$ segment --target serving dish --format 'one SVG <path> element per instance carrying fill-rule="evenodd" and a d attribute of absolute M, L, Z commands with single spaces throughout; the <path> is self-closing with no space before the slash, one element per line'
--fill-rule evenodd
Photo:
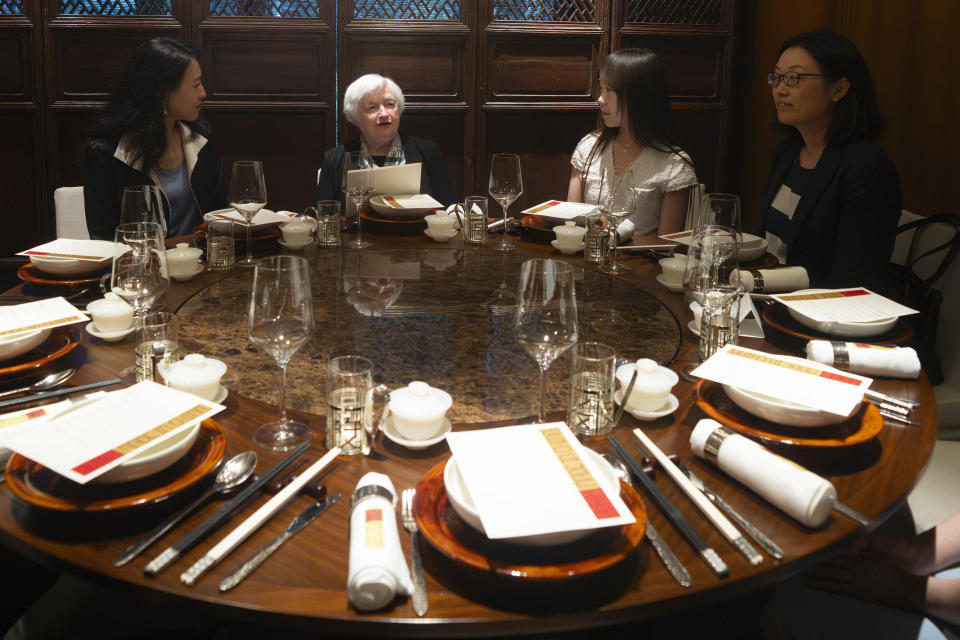
<path fill-rule="evenodd" d="M 857 338 L 862 337 L 872 337 L 886 333 L 892 329 L 897 322 L 897 317 L 890 317 L 868 322 L 854 322 L 838 320 L 834 321 L 826 321 L 816 320 L 805 315 L 790 307 L 786 307 L 789 314 L 794 320 L 803 326 L 823 334 L 833 336 Z M 808 289 L 795 292 L 793 294 L 810 293 L 821 293 L 828 290 L 820 289 Z"/>
<path fill-rule="evenodd" d="M 0 364 L 0 380 L 19 377 L 34 373 L 46 366 L 63 358 L 75 349 L 80 343 L 80 333 L 77 323 L 53 328 L 45 340 L 31 350 Z"/>
<path fill-rule="evenodd" d="M 722 385 L 726 394 L 734 404 L 751 414 L 777 424 L 793 427 L 821 427 L 839 423 L 849 419 L 850 415 L 845 416 L 820 410 L 812 407 L 729 385 Z"/>
<path fill-rule="evenodd" d="M 777 303 L 770 305 L 766 305 L 761 312 L 762 319 L 766 325 L 772 328 L 775 332 L 787 337 L 804 341 L 815 340 L 831 340 L 837 337 L 816 331 L 802 325 L 792 318 L 784 305 Z M 870 343 L 877 345 L 904 345 L 912 339 L 914 334 L 912 329 L 904 323 L 898 323 L 885 333 L 871 337 Z"/>
<path fill-rule="evenodd" d="M 48 337 L 53 329 L 36 329 L 24 331 L 0 337 L 0 363 L 11 360 L 32 350 L 44 342 Z"/>
<path fill-rule="evenodd" d="M 72 276 L 102 272 L 111 266 L 113 260 L 75 258 L 49 255 L 29 255 L 30 262 L 42 272 L 57 276 Z M 113 249 L 113 242 L 98 240 L 90 240 L 91 243 L 96 243 L 105 247 L 112 253 Z"/>

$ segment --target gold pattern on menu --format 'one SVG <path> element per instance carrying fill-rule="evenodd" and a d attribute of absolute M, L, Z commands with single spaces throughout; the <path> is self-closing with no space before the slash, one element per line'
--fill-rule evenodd
<path fill-rule="evenodd" d="M 20 327 L 4 331 L 0 331 L 0 336 L 2 336 L 19 333 L 32 330 L 42 329 L 69 323 L 78 322 L 85 320 L 84 316 L 75 316 L 77 315 L 43 322 L 32 325 Z"/>
<path fill-rule="evenodd" d="M 807 366 L 791 361 L 787 361 L 772 357 L 762 354 L 749 352 L 734 348 L 729 351 L 730 355 L 735 355 L 749 359 L 811 375 L 820 376 L 824 372 L 820 369 Z"/>
<path fill-rule="evenodd" d="M 122 454 L 126 454 L 160 438 L 162 436 L 185 424 L 196 421 L 198 417 L 211 410 L 211 407 L 199 403 L 192 408 L 159 425 L 135 438 L 112 449 Z"/>
<path fill-rule="evenodd" d="M 600 485 L 584 464 L 582 460 L 560 430 L 555 428 L 542 429 L 541 432 L 573 482 L 580 492 L 599 488 Z"/>

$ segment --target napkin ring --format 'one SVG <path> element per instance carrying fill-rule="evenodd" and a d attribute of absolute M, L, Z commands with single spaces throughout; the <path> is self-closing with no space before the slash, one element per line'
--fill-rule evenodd
<path fill-rule="evenodd" d="M 850 363 L 849 354 L 849 349 L 846 342 L 838 341 L 831 341 L 831 345 L 833 350 L 833 366 L 840 368 L 848 368 Z"/>
<path fill-rule="evenodd" d="M 734 434 L 731 430 L 724 426 L 720 426 L 711 433 L 705 442 L 704 451 L 705 458 L 715 463 L 718 463 L 718 454 L 721 446 L 725 439 Z"/>
<path fill-rule="evenodd" d="M 388 500 L 393 506 L 395 499 L 394 494 L 388 489 L 382 486 L 374 484 L 369 484 L 355 490 L 351 498 L 350 512 L 352 512 L 358 504 L 366 498 L 372 496 L 379 496 Z"/>
<path fill-rule="evenodd" d="M 760 270 L 750 270 L 749 272 L 753 277 L 754 280 L 753 289 L 754 292 L 762 292 L 764 289 L 764 281 L 762 273 Z"/>

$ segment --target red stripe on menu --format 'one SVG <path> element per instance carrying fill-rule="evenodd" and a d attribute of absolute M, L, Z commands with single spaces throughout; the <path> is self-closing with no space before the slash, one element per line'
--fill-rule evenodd
<path fill-rule="evenodd" d="M 862 290 L 856 290 L 844 291 L 840 292 L 843 297 L 849 297 L 865 295 L 869 295 L 869 291 L 861 289 Z"/>
<path fill-rule="evenodd" d="M 366 512 L 366 521 L 379 521 L 383 519 L 382 509 L 371 509 Z"/>
<path fill-rule="evenodd" d="M 822 371 L 819 376 L 822 377 L 844 383 L 851 384 L 855 386 L 860 386 L 860 381 L 850 377 L 826 371 Z"/>
<path fill-rule="evenodd" d="M 604 493 L 602 489 L 598 488 L 583 490 L 580 492 L 597 519 L 605 519 L 619 516 L 616 509 Z"/>
<path fill-rule="evenodd" d="M 84 475 L 86 475 L 104 466 L 114 460 L 124 455 L 117 450 L 110 450 L 85 462 L 73 468 L 74 472 Z"/>

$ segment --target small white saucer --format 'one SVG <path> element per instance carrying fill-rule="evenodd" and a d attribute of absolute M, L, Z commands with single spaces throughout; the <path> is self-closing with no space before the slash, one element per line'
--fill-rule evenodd
<path fill-rule="evenodd" d="M 551 246 L 565 254 L 574 254 L 583 251 L 584 247 L 584 243 L 582 242 L 580 243 L 578 248 L 574 250 L 562 249 L 559 247 L 558 240 L 554 239 L 555 240 L 551 240 Z"/>
<path fill-rule="evenodd" d="M 396 432 L 393 422 L 393 415 L 388 415 L 383 426 L 383 431 L 386 437 L 395 443 L 412 450 L 421 450 L 429 447 L 442 441 L 445 437 L 452 429 L 452 424 L 449 419 L 444 418 L 444 423 L 439 434 L 430 439 L 415 441 L 405 439 Z"/>
<path fill-rule="evenodd" d="M 699 337 L 700 333 L 699 329 L 695 320 L 692 320 L 688 322 L 687 328 L 696 336 Z"/>
<path fill-rule="evenodd" d="M 679 400 L 675 395 L 670 394 L 666 403 L 660 408 L 656 410 L 650 411 L 635 409 L 628 405 L 624 408 L 635 418 L 642 421 L 651 421 L 671 414 L 679 408 Z M 622 390 L 619 389 L 614 392 L 614 400 L 619 405 L 622 399 Z"/>
<path fill-rule="evenodd" d="M 132 325 L 130 328 L 116 332 L 101 332 L 94 328 L 94 324 L 91 320 L 85 327 L 87 332 L 91 335 L 105 342 L 116 342 L 121 340 L 135 330 Z"/>
<path fill-rule="evenodd" d="M 188 273 L 175 273 L 171 272 L 170 275 L 174 280 L 181 281 L 187 281 L 191 279 L 200 273 L 204 270 L 204 266 L 198 263 L 193 271 Z"/>
<path fill-rule="evenodd" d="M 435 241 L 443 243 L 448 241 L 457 235 L 455 230 L 449 235 L 445 238 L 441 236 L 436 236 L 431 233 L 429 229 L 424 230 L 425 235 L 426 235 Z"/>
<path fill-rule="evenodd" d="M 669 281 L 664 278 L 662 273 L 656 276 L 656 281 L 668 289 L 669 291 L 677 293 L 681 293 L 684 291 L 682 283 L 674 283 Z"/>
<path fill-rule="evenodd" d="M 228 390 L 224 385 L 219 385 L 217 393 L 212 402 L 219 404 L 222 404 L 224 400 L 228 397 Z"/>
<path fill-rule="evenodd" d="M 289 244 L 281 238 L 277 240 L 280 245 L 292 251 L 300 251 L 314 243 L 312 240 L 302 245 L 293 245 Z"/>

